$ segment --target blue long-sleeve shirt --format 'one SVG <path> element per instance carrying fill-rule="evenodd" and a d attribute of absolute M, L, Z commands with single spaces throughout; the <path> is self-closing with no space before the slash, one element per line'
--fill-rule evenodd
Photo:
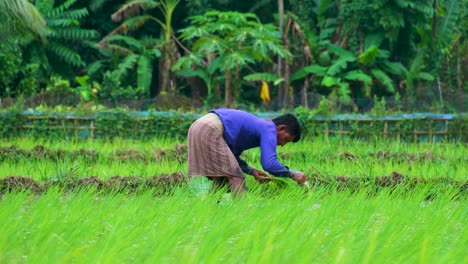
<path fill-rule="evenodd" d="M 244 111 L 224 108 L 211 110 L 211 112 L 216 113 L 219 117 L 224 127 L 224 138 L 227 144 L 243 169 L 248 165 L 240 157 L 243 151 L 260 146 L 261 156 L 261 164 L 264 170 L 275 176 L 282 177 L 292 177 L 294 172 L 279 162 L 276 151 L 277 145 L 277 133 L 275 123 L 271 120 L 263 119 Z"/>

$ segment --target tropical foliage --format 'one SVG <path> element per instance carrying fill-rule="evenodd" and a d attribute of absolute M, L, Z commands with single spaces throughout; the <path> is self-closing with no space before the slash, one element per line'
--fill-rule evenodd
<path fill-rule="evenodd" d="M 73 90 L 82 87 L 75 77 L 89 76 L 88 84 L 96 82 L 100 90 L 97 99 L 105 99 L 113 94 L 114 99 L 125 99 L 126 94 L 134 98 L 147 99 L 165 94 L 186 96 L 212 104 L 222 104 L 229 106 L 260 104 L 259 94 L 268 86 L 271 102 L 268 107 L 276 109 L 301 105 L 308 107 L 315 106 L 312 99 L 320 95 L 358 110 L 366 106 L 361 100 L 372 101 L 376 98 L 400 97 L 412 107 L 440 107 L 446 111 L 463 111 L 468 90 L 464 65 L 468 64 L 467 47 L 467 2 L 454 0 L 383 1 L 347 0 L 277 0 L 240 1 L 186 0 L 132 0 L 122 3 L 100 0 L 16 0 L 0 2 L 1 38 L 0 61 L 4 67 L 0 68 L 0 96 L 17 98 L 48 90 L 53 84 L 53 78 L 67 80 Z"/>
<path fill-rule="evenodd" d="M 26 0 L 16 0 L 12 1 L 0 1 L 0 21 L 2 21 L 2 25 L 0 26 L 1 44 L 10 46 L 15 44 L 18 39 L 27 35 L 32 35 L 40 38 L 44 40 L 46 33 L 46 22 L 41 14 L 35 7 L 35 6 Z"/>
<path fill-rule="evenodd" d="M 49 30 L 47 34 L 47 45 L 33 41 L 26 42 L 24 51 L 29 60 L 32 61 L 41 58 L 39 65 L 47 71 L 70 76 L 81 67 L 85 66 L 85 62 L 81 59 L 80 51 L 84 46 L 84 42 L 97 37 L 98 33 L 94 30 L 81 28 L 80 21 L 89 15 L 87 8 L 75 8 L 76 0 L 68 0 L 60 4 L 47 0 L 37 0 L 33 2 L 37 9 L 46 19 Z"/>
<path fill-rule="evenodd" d="M 174 66 L 175 70 L 184 70 L 180 74 L 200 76 L 205 81 L 208 87 L 208 94 L 211 95 L 212 80 L 224 81 L 225 106 L 233 106 L 234 100 L 233 95 L 239 93 L 240 89 L 241 75 L 245 76 L 245 70 L 256 63 L 272 63 L 272 57 L 276 56 L 285 57 L 289 55 L 282 45 L 279 31 L 272 25 L 263 25 L 254 14 L 248 13 L 210 11 L 202 15 L 191 17 L 191 26 L 181 30 L 181 38 L 191 43 L 191 51 L 188 55 L 181 58 Z"/>

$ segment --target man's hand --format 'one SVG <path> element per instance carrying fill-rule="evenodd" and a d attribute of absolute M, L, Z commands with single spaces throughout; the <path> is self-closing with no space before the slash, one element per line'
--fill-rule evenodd
<path fill-rule="evenodd" d="M 261 171 L 254 169 L 252 172 L 252 174 L 257 181 L 262 184 L 270 182 L 272 179 L 269 175 L 262 171 Z"/>
<path fill-rule="evenodd" d="M 298 171 L 294 173 L 293 178 L 298 184 L 302 185 L 307 181 L 307 177 L 304 174 L 304 173 Z"/>

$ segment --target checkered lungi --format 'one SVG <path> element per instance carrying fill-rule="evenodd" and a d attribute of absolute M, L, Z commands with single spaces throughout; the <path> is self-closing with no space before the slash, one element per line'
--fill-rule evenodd
<path fill-rule="evenodd" d="M 226 143 L 223 137 L 224 128 L 222 123 L 218 116 L 214 113 L 208 113 L 208 114 L 196 120 L 189 129 L 188 134 L 188 174 L 190 175 L 207 176 L 208 178 L 219 177 L 237 177 L 244 178 L 244 174 L 230 149 Z"/>

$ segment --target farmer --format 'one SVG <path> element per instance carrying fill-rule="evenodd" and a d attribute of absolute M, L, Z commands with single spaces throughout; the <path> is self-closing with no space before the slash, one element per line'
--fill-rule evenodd
<path fill-rule="evenodd" d="M 230 191 L 237 195 L 246 191 L 244 173 L 254 176 L 258 182 L 263 183 L 271 181 L 271 177 L 263 171 L 253 168 L 240 158 L 243 151 L 256 147 L 260 147 L 261 155 L 261 165 L 266 172 L 278 177 L 290 177 L 300 184 L 304 183 L 307 179 L 303 172 L 291 170 L 278 161 L 276 149 L 278 145 L 283 146 L 290 142 L 297 142 L 301 136 L 301 130 L 300 123 L 294 115 L 286 114 L 270 120 L 259 118 L 245 111 L 223 108 L 213 110 L 193 123 L 188 132 L 188 175 L 205 176 L 213 181 L 213 190 L 229 185 Z"/>

